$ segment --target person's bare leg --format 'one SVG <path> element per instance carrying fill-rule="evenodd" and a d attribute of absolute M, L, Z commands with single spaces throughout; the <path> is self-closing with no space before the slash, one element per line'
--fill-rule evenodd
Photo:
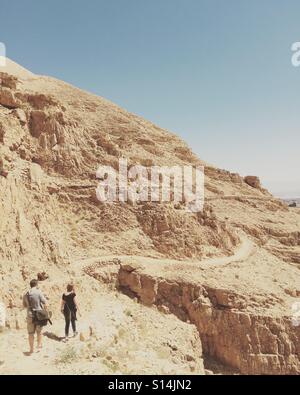
<path fill-rule="evenodd" d="M 42 332 L 39 332 L 37 335 L 37 345 L 38 349 L 41 349 L 42 347 Z"/>
<path fill-rule="evenodd" d="M 34 335 L 30 334 L 29 335 L 28 340 L 29 338 L 30 353 L 32 354 L 34 351 Z"/>

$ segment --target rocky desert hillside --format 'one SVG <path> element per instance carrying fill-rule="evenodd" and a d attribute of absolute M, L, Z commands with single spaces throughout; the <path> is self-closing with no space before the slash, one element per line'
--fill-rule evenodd
<path fill-rule="evenodd" d="M 194 155 L 187 145 L 176 136 L 102 98 L 90 94 L 53 78 L 35 75 L 7 59 L 7 66 L 0 71 L 0 299 L 8 308 L 8 324 L 11 329 L 0 336 L 0 372 L 25 373 L 35 370 L 39 363 L 39 356 L 24 368 L 22 349 L 25 345 L 24 318 L 21 312 L 21 295 L 25 292 L 29 280 L 38 273 L 47 273 L 41 286 L 47 294 L 56 323 L 47 338 L 49 359 L 43 361 L 45 372 L 116 373 L 204 373 L 203 362 L 206 369 L 219 363 L 223 370 L 230 369 L 246 374 L 300 374 L 300 327 L 293 322 L 294 306 L 300 298 L 300 209 L 289 208 L 263 188 L 256 176 L 243 177 L 204 163 Z M 110 165 L 117 169 L 119 158 L 127 158 L 129 164 L 141 164 L 145 166 L 205 165 L 205 207 L 198 214 L 185 211 L 184 204 L 164 203 L 127 203 L 102 204 L 96 198 L 96 170 L 99 165 Z M 66 346 L 59 341 L 59 299 L 67 281 L 74 281 L 83 309 L 81 341 L 74 341 L 73 350 L 61 358 L 68 367 L 60 370 L 56 353 L 63 353 Z M 12 336 L 20 340 L 9 358 L 5 357 Z"/>

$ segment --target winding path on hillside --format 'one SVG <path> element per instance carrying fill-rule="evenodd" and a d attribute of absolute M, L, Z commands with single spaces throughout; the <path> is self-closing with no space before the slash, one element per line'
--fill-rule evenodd
<path fill-rule="evenodd" d="M 181 260 L 162 258 L 158 257 L 157 258 L 138 255 L 120 255 L 116 254 L 112 255 L 106 255 L 89 258 L 81 259 L 75 262 L 75 266 L 78 268 L 83 268 L 87 265 L 99 262 L 111 261 L 111 260 L 116 258 L 121 260 L 127 261 L 131 259 L 137 260 L 139 262 L 151 263 L 172 264 L 179 264 L 183 265 L 196 267 L 201 265 L 201 267 L 208 266 L 218 266 L 231 264 L 237 262 L 244 262 L 255 252 L 256 248 L 254 243 L 245 235 L 240 233 L 239 235 L 240 239 L 240 243 L 236 248 L 233 254 L 228 256 L 224 256 L 216 257 L 206 258 L 202 260 L 193 260 L 189 259 L 185 260 L 181 259 Z"/>

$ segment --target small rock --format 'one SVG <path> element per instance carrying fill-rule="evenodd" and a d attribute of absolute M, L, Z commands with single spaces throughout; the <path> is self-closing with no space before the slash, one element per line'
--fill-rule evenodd
<path fill-rule="evenodd" d="M 188 354 L 186 356 L 186 360 L 189 362 L 195 361 L 194 357 Z"/>
<path fill-rule="evenodd" d="M 39 281 L 44 281 L 49 278 L 49 275 L 45 272 L 39 272 L 37 275 L 38 282 Z"/>
<path fill-rule="evenodd" d="M 85 342 L 85 337 L 83 333 L 81 331 L 79 338 L 81 342 Z"/>
<path fill-rule="evenodd" d="M 163 305 L 160 305 L 157 307 L 159 311 L 165 314 L 170 314 L 170 311 L 168 307 Z"/>

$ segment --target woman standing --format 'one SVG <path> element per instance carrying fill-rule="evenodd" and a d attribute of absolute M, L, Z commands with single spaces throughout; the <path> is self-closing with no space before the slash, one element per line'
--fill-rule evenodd
<path fill-rule="evenodd" d="M 67 292 L 63 294 L 62 298 L 61 307 L 61 311 L 64 315 L 65 321 L 65 337 L 68 338 L 69 336 L 69 332 L 70 324 L 71 322 L 73 333 L 75 337 L 77 335 L 76 326 L 77 314 L 77 310 L 79 313 L 79 311 L 76 299 L 76 295 L 73 284 L 68 284 L 67 287 Z"/>

